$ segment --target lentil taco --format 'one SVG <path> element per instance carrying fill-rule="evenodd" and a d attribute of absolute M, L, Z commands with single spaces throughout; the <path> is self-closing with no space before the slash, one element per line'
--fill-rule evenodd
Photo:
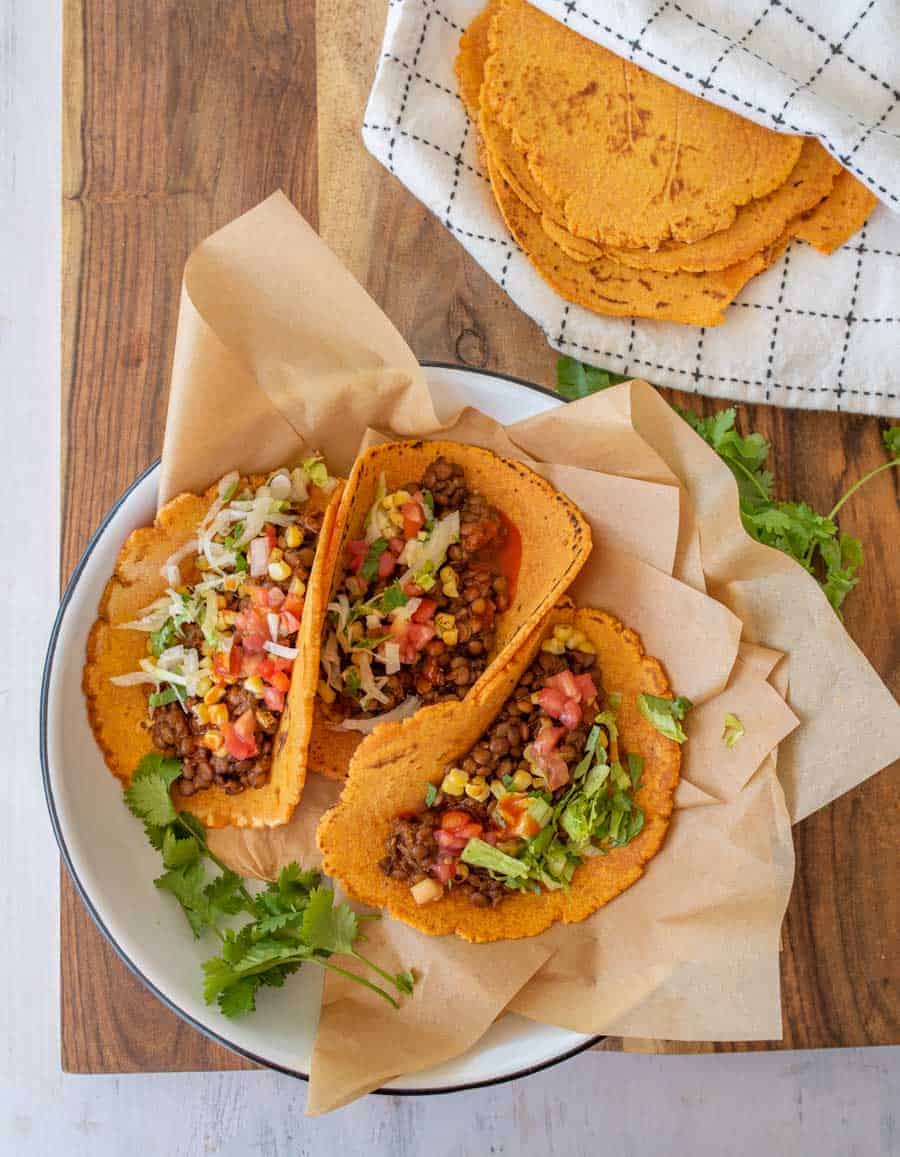
<path fill-rule="evenodd" d="M 316 567 L 312 581 L 322 633 L 318 695 L 310 749 L 310 767 L 332 777 L 343 777 L 360 739 L 381 724 L 405 719 L 419 708 L 444 700 L 469 698 L 488 675 L 509 660 L 536 620 L 545 615 L 574 579 L 591 550 L 589 527 L 577 507 L 527 466 L 473 446 L 445 441 L 408 441 L 377 445 L 358 458 L 344 491 L 329 552 Z"/>
<path fill-rule="evenodd" d="M 543 620 L 481 701 L 472 706 L 446 702 L 420 712 L 414 720 L 387 726 L 368 738 L 356 753 L 339 803 L 322 818 L 317 832 L 325 870 L 359 901 L 388 909 L 393 916 L 430 935 L 454 933 L 475 943 L 536 935 L 555 922 L 580 922 L 636 881 L 664 841 L 680 771 L 680 745 L 660 734 L 639 710 L 639 695 L 670 696 L 668 681 L 658 661 L 645 655 L 638 636 L 603 611 L 563 608 Z"/>
<path fill-rule="evenodd" d="M 306 594 L 318 547 L 331 536 L 341 488 L 317 456 L 294 468 L 246 478 L 231 472 L 204 495 L 182 494 L 160 509 L 153 526 L 135 530 L 123 546 L 89 637 L 83 681 L 90 723 L 110 770 L 126 784 L 143 756 L 154 750 L 181 761 L 181 771 L 172 788 L 178 807 L 194 813 L 206 826 L 273 826 L 287 822 L 303 790 L 318 657 L 318 634 Z"/>

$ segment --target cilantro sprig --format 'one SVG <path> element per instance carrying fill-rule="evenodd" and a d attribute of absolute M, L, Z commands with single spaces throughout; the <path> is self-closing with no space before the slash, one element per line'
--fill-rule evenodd
<path fill-rule="evenodd" d="M 336 904 L 333 891 L 323 886 L 320 874 L 291 863 L 282 870 L 278 879 L 254 894 L 239 875 L 229 869 L 208 847 L 204 826 L 191 814 L 175 809 L 169 790 L 182 771 L 181 761 L 152 753 L 143 758 L 124 797 L 131 812 L 142 821 L 150 843 L 161 853 L 165 870 L 154 882 L 157 888 L 172 895 L 180 905 L 196 938 L 209 931 L 220 940 L 220 953 L 203 963 L 205 999 L 230 1018 L 254 1011 L 260 987 L 279 987 L 306 962 L 340 974 L 373 991 L 397 1009 L 398 1002 L 384 987 L 334 962 L 332 956 L 347 956 L 373 971 L 399 994 L 412 994 L 415 979 L 410 971 L 391 974 L 359 952 L 360 921 L 374 917 L 361 916 L 345 903 Z M 219 872 L 209 877 L 210 864 Z"/>
<path fill-rule="evenodd" d="M 859 582 L 858 572 L 864 561 L 861 541 L 841 532 L 835 519 L 842 506 L 864 485 L 881 472 L 900 465 L 900 426 L 889 427 L 881 436 L 890 459 L 867 473 L 847 490 L 826 516 L 816 512 L 805 502 L 773 499 L 774 479 L 766 464 L 771 446 L 759 432 L 741 436 L 736 427 L 736 411 L 732 406 L 705 418 L 676 406 L 676 411 L 714 449 L 734 474 L 738 485 L 742 525 L 756 541 L 780 550 L 801 564 L 818 582 L 838 615 L 845 599 Z M 557 361 L 557 389 L 571 401 L 628 380 L 622 375 L 587 365 L 567 356 Z"/>

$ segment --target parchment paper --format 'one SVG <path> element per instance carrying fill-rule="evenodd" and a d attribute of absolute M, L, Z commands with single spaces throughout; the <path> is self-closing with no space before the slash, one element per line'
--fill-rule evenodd
<path fill-rule="evenodd" d="M 309 1112 L 332 1109 L 397 1075 L 440 1062 L 470 1047 L 504 1008 L 581 1031 L 685 1040 L 779 1038 L 778 935 L 794 872 L 790 824 L 880 769 L 900 752 L 900 712 L 873 670 L 843 630 L 814 581 L 784 555 L 751 542 L 740 525 L 734 479 L 719 459 L 646 383 L 632 382 L 505 429 L 469 409 L 441 428 L 420 367 L 386 318 L 279 193 L 199 246 L 186 265 L 164 453 L 161 501 L 183 489 L 201 489 L 232 467 L 265 469 L 310 446 L 323 450 L 333 470 L 346 471 L 364 439 L 440 433 L 531 459 L 583 506 L 595 532 L 595 549 L 573 594 L 611 611 L 640 632 L 647 650 L 662 660 L 676 691 L 694 700 L 677 809 L 666 844 L 637 885 L 582 925 L 555 928 L 535 940 L 480 946 L 422 936 L 391 920 L 380 920 L 368 949 L 390 966 L 413 967 L 421 980 L 397 1015 L 357 988 L 327 978 L 309 1090 Z M 212 832 L 215 849 L 238 871 L 268 877 L 292 857 L 315 863 L 314 826 L 337 789 L 313 779 L 292 822 L 281 830 Z M 721 725 L 730 710 L 748 727 L 746 737 L 730 751 L 721 744 Z M 790 679 L 791 709 L 782 697 Z"/>

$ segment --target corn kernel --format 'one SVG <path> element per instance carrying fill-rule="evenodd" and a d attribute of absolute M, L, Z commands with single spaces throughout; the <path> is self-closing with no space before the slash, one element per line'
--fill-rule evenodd
<path fill-rule="evenodd" d="M 268 729 L 274 727 L 276 722 L 276 718 L 274 714 L 267 710 L 255 710 L 255 717 L 261 728 Z"/>
<path fill-rule="evenodd" d="M 258 697 L 264 696 L 265 686 L 261 677 L 256 674 L 244 680 L 243 686 L 249 692 Z"/>
<path fill-rule="evenodd" d="M 306 592 L 306 582 L 302 579 L 296 576 L 291 582 L 289 589 L 289 593 L 298 597 L 304 596 Z"/>
<path fill-rule="evenodd" d="M 468 865 L 461 861 L 459 861 L 456 866 L 455 871 L 455 878 L 461 881 L 465 880 L 469 874 L 469 869 Z"/>
<path fill-rule="evenodd" d="M 223 586 L 226 591 L 235 592 L 238 588 L 240 584 L 239 578 L 235 575 L 229 575 L 225 577 Z"/>
<path fill-rule="evenodd" d="M 196 566 L 198 570 L 202 572 L 208 570 L 210 565 L 204 554 L 199 554 L 196 559 Z"/>
<path fill-rule="evenodd" d="M 198 698 L 204 698 L 205 696 L 212 686 L 212 681 L 207 677 L 203 677 L 198 682 L 196 692 Z"/>
<path fill-rule="evenodd" d="M 454 629 L 446 631 L 441 637 L 443 642 L 449 647 L 453 647 L 457 645 L 459 640 L 459 635 L 458 630 L 454 628 Z"/>
<path fill-rule="evenodd" d="M 224 697 L 227 692 L 223 684 L 217 684 L 208 689 L 203 697 L 204 703 L 208 706 L 212 706 L 220 702 Z"/>
<path fill-rule="evenodd" d="M 443 634 L 445 631 L 453 629 L 456 624 L 456 619 L 454 615 L 447 613 L 440 613 L 435 616 L 435 626 L 439 634 Z"/>
<path fill-rule="evenodd" d="M 490 784 L 490 789 L 495 798 L 499 800 L 503 798 L 508 793 L 507 789 L 499 779 L 493 779 Z"/>
<path fill-rule="evenodd" d="M 474 776 L 466 786 L 465 791 L 466 795 L 479 802 L 483 802 L 487 800 L 491 793 L 488 785 L 483 776 Z"/>
<path fill-rule="evenodd" d="M 273 548 L 269 553 L 268 557 L 270 562 L 277 562 L 283 560 L 283 551 L 278 548 Z"/>
<path fill-rule="evenodd" d="M 276 582 L 284 581 L 290 577 L 292 572 L 290 566 L 284 562 L 279 560 L 274 562 L 270 562 L 267 569 L 269 577 Z"/>
<path fill-rule="evenodd" d="M 237 612 L 226 610 L 220 614 L 219 618 L 225 627 L 232 626 L 236 624 L 238 616 Z"/>
<path fill-rule="evenodd" d="M 553 637 L 564 642 L 568 640 L 575 632 L 575 629 L 569 625 L 560 624 L 554 627 Z"/>
<path fill-rule="evenodd" d="M 564 653 L 565 649 L 565 643 L 555 638 L 549 638 L 544 640 L 541 646 L 541 651 L 549 653 L 559 655 Z"/>
<path fill-rule="evenodd" d="M 201 737 L 200 742 L 214 754 L 220 753 L 224 746 L 224 738 L 220 732 L 216 731 L 207 731 Z"/>
<path fill-rule="evenodd" d="M 566 641 L 566 646 L 568 650 L 580 650 L 587 641 L 582 631 L 573 631 L 573 632 Z"/>
<path fill-rule="evenodd" d="M 285 529 L 285 538 L 286 546 L 291 549 L 295 549 L 301 545 L 303 538 L 303 534 L 299 526 L 292 524 Z"/>
<path fill-rule="evenodd" d="M 533 778 L 529 772 L 519 769 L 514 774 L 512 778 L 513 791 L 520 792 L 525 791 L 532 786 Z"/>
<path fill-rule="evenodd" d="M 329 704 L 334 703 L 336 696 L 334 690 L 326 683 L 322 680 L 319 680 L 317 690 L 320 697 L 323 701 Z"/>
<path fill-rule="evenodd" d="M 216 599 L 217 607 L 221 610 L 225 609 L 227 605 L 227 601 L 224 595 L 217 595 Z"/>
<path fill-rule="evenodd" d="M 229 718 L 228 707 L 223 703 L 219 703 L 209 707 L 209 712 L 210 722 L 216 726 L 220 726 L 224 723 L 228 722 Z"/>
<path fill-rule="evenodd" d="M 209 714 L 209 708 L 204 703 L 199 703 L 193 709 L 194 714 L 199 723 L 206 724 L 210 723 Z"/>
<path fill-rule="evenodd" d="M 452 768 L 447 772 L 441 785 L 441 791 L 453 796 L 461 796 L 465 790 L 469 778 L 467 773 L 460 768 Z"/>
<path fill-rule="evenodd" d="M 386 496 L 384 500 L 384 505 L 386 509 L 392 509 L 399 508 L 413 499 L 410 493 L 404 490 L 399 490 L 391 494 Z"/>
<path fill-rule="evenodd" d="M 444 595 L 449 598 L 459 598 L 459 593 L 456 573 L 450 566 L 445 566 L 440 570 L 439 575 L 442 583 L 442 587 Z"/>
<path fill-rule="evenodd" d="M 392 509 L 389 514 L 389 521 L 398 528 L 403 526 L 404 520 L 402 513 L 399 509 Z"/>

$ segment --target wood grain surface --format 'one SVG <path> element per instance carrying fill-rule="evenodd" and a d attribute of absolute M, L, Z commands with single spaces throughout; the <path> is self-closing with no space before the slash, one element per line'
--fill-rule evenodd
<path fill-rule="evenodd" d="M 372 294 L 421 357 L 495 369 L 552 386 L 555 358 L 542 336 L 424 208 L 363 151 L 358 132 L 384 26 L 385 0 L 242 0 L 65 0 L 64 50 L 63 273 L 63 578 L 67 577 L 109 504 L 160 451 L 183 260 L 197 241 L 281 187 Z M 642 1052 L 802 1048 L 898 1042 L 896 818 L 900 792 L 895 768 L 872 779 L 796 827 L 797 878 L 783 932 L 784 1041 L 774 1044 L 666 1045 L 660 1042 L 628 1042 Z M 182 1024 L 135 980 L 100 936 L 63 873 L 61 929 L 63 1067 L 74 1072 L 122 1072 L 252 1067 Z M 871 418 L 742 406 L 739 420 L 772 440 L 780 497 L 802 497 L 826 511 L 850 481 L 883 461 L 879 422 Z M 846 628 L 895 692 L 900 689 L 896 623 L 900 563 L 896 472 L 886 472 L 842 512 L 842 526 L 866 543 L 867 561 L 860 587 L 846 603 Z M 705 413 L 724 404 L 667 391 L 671 399 Z"/>

